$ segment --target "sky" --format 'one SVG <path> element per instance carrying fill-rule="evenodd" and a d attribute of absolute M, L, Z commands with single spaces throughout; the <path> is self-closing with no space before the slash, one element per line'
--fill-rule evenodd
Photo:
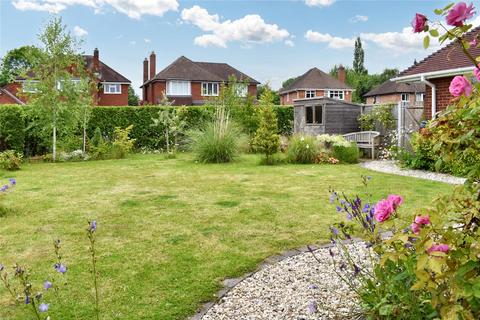
<path fill-rule="evenodd" d="M 225 62 L 263 83 L 267 82 L 277 90 L 285 79 L 303 74 L 312 67 L 317 67 L 327 72 L 336 64 L 352 66 L 354 39 L 360 35 L 365 48 L 365 65 L 370 73 L 377 73 L 386 68 L 406 69 L 415 59 L 420 60 L 437 48 L 439 44 L 434 42 L 431 49 L 427 51 L 422 48 L 422 36 L 412 32 L 410 23 L 417 11 L 432 17 L 434 8 L 444 7 L 449 1 L 410 0 L 369 0 L 221 0 L 209 1 L 179 0 L 0 0 L 0 57 L 13 48 L 25 45 L 40 45 L 37 38 L 40 31 L 52 15 L 60 15 L 71 33 L 82 40 L 82 52 L 90 55 L 97 46 L 102 61 L 131 80 L 135 90 L 139 93 L 142 80 L 142 61 L 153 49 L 157 57 L 157 72 L 182 55 L 194 61 Z"/>

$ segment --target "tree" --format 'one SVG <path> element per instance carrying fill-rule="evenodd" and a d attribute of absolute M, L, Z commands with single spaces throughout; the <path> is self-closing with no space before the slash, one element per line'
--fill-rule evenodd
<path fill-rule="evenodd" d="M 355 42 L 354 56 L 353 65 L 353 70 L 358 74 L 364 74 L 368 73 L 364 66 L 364 51 L 362 47 L 362 43 L 360 37 L 357 37 L 356 41 Z"/>
<path fill-rule="evenodd" d="M 159 129 L 163 131 L 164 136 L 166 143 L 166 151 L 168 156 L 174 155 L 177 147 L 178 141 L 178 135 L 185 131 L 186 126 L 186 122 L 182 119 L 179 113 L 176 108 L 171 109 L 159 110 L 157 118 L 152 118 L 153 123 L 151 126 Z M 173 135 L 174 147 L 171 153 L 170 146 L 170 141 Z"/>
<path fill-rule="evenodd" d="M 0 87 L 15 80 L 15 78 L 24 74 L 38 64 L 39 60 L 40 60 L 41 50 L 34 46 L 24 46 L 8 51 L 2 59 L 0 69 Z"/>
<path fill-rule="evenodd" d="M 267 89 L 271 90 L 271 89 L 268 83 L 267 84 L 261 85 L 258 86 L 257 91 L 257 98 L 259 101 L 261 97 L 265 91 Z M 278 93 L 278 92 L 272 90 L 273 98 L 273 104 L 276 105 L 280 105 L 280 96 Z"/>
<path fill-rule="evenodd" d="M 92 94 L 89 90 L 90 86 L 87 77 L 82 56 L 78 54 L 79 43 L 66 30 L 66 26 L 62 24 L 61 18 L 55 16 L 46 25 L 39 35 L 39 39 L 43 44 L 39 58 L 39 63 L 32 68 L 33 76 L 28 79 L 32 83 L 25 85 L 33 85 L 35 92 L 29 95 L 37 117 L 36 124 L 40 126 L 45 136 L 50 136 L 52 140 L 52 151 L 53 161 L 56 161 L 57 147 L 57 135 L 65 137 L 70 136 L 74 133 L 83 117 L 84 125 L 87 117 L 82 111 L 87 110 L 85 104 L 92 103 Z"/>
<path fill-rule="evenodd" d="M 297 78 L 298 77 L 293 77 L 291 78 L 290 78 L 282 82 L 282 88 L 286 88 L 287 87 L 294 82 Z"/>
<path fill-rule="evenodd" d="M 128 105 L 131 106 L 138 106 L 139 104 L 139 98 L 137 94 L 135 92 L 132 86 L 129 86 L 128 91 Z"/>
<path fill-rule="evenodd" d="M 271 156 L 279 151 L 280 143 L 280 137 L 278 133 L 277 117 L 273 109 L 273 104 L 274 94 L 267 86 L 260 99 L 260 123 L 253 139 L 252 144 L 256 150 L 265 154 L 265 161 L 268 165 L 273 163 Z"/>

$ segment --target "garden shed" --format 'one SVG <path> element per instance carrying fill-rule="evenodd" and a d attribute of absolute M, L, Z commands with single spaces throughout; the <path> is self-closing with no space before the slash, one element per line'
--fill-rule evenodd
<path fill-rule="evenodd" d="M 362 112 L 362 106 L 360 105 L 347 102 L 335 99 L 323 97 L 318 98 L 300 99 L 294 101 L 294 132 L 312 135 L 327 134 L 345 134 L 360 131 L 358 119 Z"/>

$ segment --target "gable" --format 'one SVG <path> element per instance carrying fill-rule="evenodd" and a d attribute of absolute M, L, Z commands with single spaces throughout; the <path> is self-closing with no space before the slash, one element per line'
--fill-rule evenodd
<path fill-rule="evenodd" d="M 349 86 L 335 78 L 316 68 L 312 68 L 304 74 L 296 79 L 295 81 L 285 88 L 280 89 L 280 94 L 285 93 L 302 89 L 316 89 L 318 90 L 329 89 L 336 90 L 334 89 L 345 90 L 352 90 Z"/>

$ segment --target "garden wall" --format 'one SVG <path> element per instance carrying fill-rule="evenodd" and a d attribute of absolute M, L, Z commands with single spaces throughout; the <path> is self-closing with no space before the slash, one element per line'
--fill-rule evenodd
<path fill-rule="evenodd" d="M 187 129 L 196 129 L 201 128 L 203 124 L 211 119 L 214 110 L 212 106 L 197 106 L 177 107 L 155 106 L 118 106 L 112 107 L 98 106 L 93 108 L 87 131 L 89 137 L 93 137 L 93 133 L 98 126 L 106 137 L 112 137 L 115 126 L 124 128 L 130 125 L 134 126 L 130 137 L 136 139 L 136 148 L 160 149 L 165 147 L 165 142 L 160 130 L 151 126 L 153 118 L 157 117 L 160 110 L 171 108 L 177 108 L 187 125 Z M 27 155 L 39 154 L 45 152 L 39 135 L 30 127 L 34 121 L 30 106 L 8 105 L 0 105 L 0 151 L 11 149 L 22 151 Z M 293 106 L 274 106 L 278 119 L 279 134 L 291 135 L 293 127 Z"/>

